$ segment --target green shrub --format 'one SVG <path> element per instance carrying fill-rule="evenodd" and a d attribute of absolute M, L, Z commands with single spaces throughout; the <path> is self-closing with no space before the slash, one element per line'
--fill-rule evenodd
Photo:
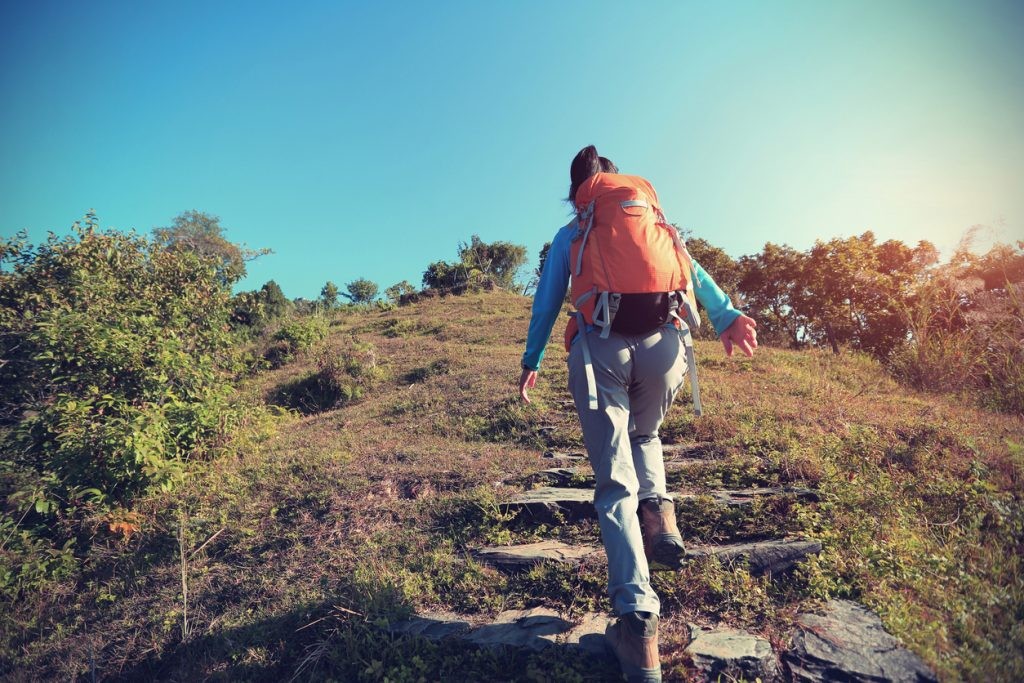
<path fill-rule="evenodd" d="M 275 334 L 273 338 L 274 342 L 265 353 L 265 357 L 273 367 L 278 367 L 294 359 L 297 354 L 309 350 L 316 344 L 324 339 L 328 333 L 328 322 L 324 316 L 317 314 L 296 318 L 285 323 Z"/>
<path fill-rule="evenodd" d="M 365 391 L 370 389 L 385 375 L 376 362 L 376 351 L 372 344 L 360 342 L 353 339 L 347 347 L 339 353 L 329 349 L 321 349 L 315 356 L 316 372 L 296 381 L 290 382 L 279 388 L 274 398 L 276 402 L 306 414 L 322 412 L 362 398 Z"/>
<path fill-rule="evenodd" d="M 52 235 L 40 246 L 29 245 L 24 234 L 0 242 L 0 423 L 5 427 L 0 445 L 9 457 L 0 485 L 3 515 L 18 520 L 16 537 L 25 531 L 68 534 L 68 522 L 115 505 L 127 505 L 141 493 L 173 487 L 188 459 L 205 456 L 223 442 L 228 412 L 229 369 L 233 364 L 232 337 L 229 331 L 230 291 L 214 259 L 186 250 L 172 249 L 132 233 L 101 231 L 92 213 L 65 238 Z M 4 578 L 5 584 L 30 581 L 31 563 L 21 570 L 21 578 Z"/>

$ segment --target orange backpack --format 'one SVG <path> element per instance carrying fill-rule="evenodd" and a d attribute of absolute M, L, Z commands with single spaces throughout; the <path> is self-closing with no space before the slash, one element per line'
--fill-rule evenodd
<path fill-rule="evenodd" d="M 585 181 L 577 190 L 576 199 L 579 227 L 570 251 L 571 285 L 571 300 L 586 322 L 601 328 L 604 338 L 609 334 L 621 294 L 680 293 L 692 312 L 696 312 L 692 283 L 692 262 L 678 231 L 664 219 L 654 188 L 642 177 L 599 172 Z M 578 328 L 571 322 L 565 338 L 567 349 Z M 688 322 L 692 328 L 699 320 L 695 315 Z M 679 301 L 680 315 L 686 313 L 683 301 Z"/>
<path fill-rule="evenodd" d="M 696 412 L 701 413 L 689 331 L 700 324 L 693 292 L 694 265 L 676 228 L 668 224 L 662 212 L 654 188 L 643 177 L 599 172 L 585 181 L 577 189 L 575 200 L 578 218 L 578 231 L 572 242 L 570 253 L 571 300 L 577 311 L 570 321 L 564 334 L 567 352 L 577 331 L 586 324 L 600 328 L 602 338 L 609 335 L 623 295 L 666 293 L 670 300 L 668 313 L 684 335 L 691 376 Z M 590 407 L 596 409 L 596 396 L 590 376 L 589 352 L 584 338 L 584 350 L 591 393 Z"/>

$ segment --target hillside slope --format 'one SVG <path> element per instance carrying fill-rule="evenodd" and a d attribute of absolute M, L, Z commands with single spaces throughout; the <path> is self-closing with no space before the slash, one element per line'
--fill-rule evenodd
<path fill-rule="evenodd" d="M 600 543 L 594 521 L 529 526 L 501 504 L 534 484 L 530 476 L 552 465 L 544 453 L 580 451 L 580 432 L 566 389 L 565 353 L 554 339 L 530 407 L 519 403 L 515 388 L 529 314 L 529 299 L 500 291 L 426 300 L 391 311 L 339 313 L 321 350 L 249 379 L 240 392 L 250 400 L 290 406 L 291 410 L 238 437 L 239 457 L 210 463 L 173 496 L 147 501 L 142 512 L 151 523 L 143 535 L 97 547 L 83 580 L 15 607 L 6 637 L 13 679 L 97 677 L 184 680 L 211 678 L 277 680 L 284 676 L 364 680 L 616 680 L 616 671 L 569 653 L 516 654 L 392 638 L 380 628 L 414 612 L 437 610 L 489 616 L 505 609 L 544 606 L 569 614 L 608 608 L 601 565 L 544 566 L 508 575 L 472 559 L 470 549 L 550 538 L 575 543 Z M 669 679 L 693 676 L 684 648 L 688 623 L 742 626 L 785 649 L 796 613 L 837 595 L 865 603 L 944 679 L 1010 680 L 1024 676 L 1024 588 L 1021 565 L 1024 547 L 1022 420 L 975 410 L 952 398 L 917 394 L 894 384 L 876 363 L 860 355 L 761 349 L 754 359 L 727 359 L 717 343 L 700 342 L 698 360 L 706 413 L 697 419 L 681 396 L 662 429 L 665 443 L 708 443 L 719 456 L 678 473 L 672 484 L 700 494 L 721 488 L 787 485 L 814 489 L 814 500 L 784 500 L 725 512 L 697 505 L 680 519 L 689 544 L 793 535 L 821 541 L 822 552 L 779 581 L 707 559 L 655 577 L 664 608 L 663 657 Z M 317 357 L 343 369 L 361 397 L 326 410 L 313 376 Z M 185 604 L 188 636 L 181 637 Z"/>

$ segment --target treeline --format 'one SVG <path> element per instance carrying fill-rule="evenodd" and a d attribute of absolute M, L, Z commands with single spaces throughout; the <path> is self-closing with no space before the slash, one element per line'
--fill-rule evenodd
<path fill-rule="evenodd" d="M 989 406 L 1013 412 L 1024 412 L 1024 244 L 997 244 L 981 256 L 970 251 L 970 234 L 950 258 L 941 263 L 937 249 L 925 240 L 912 247 L 897 240 L 879 242 L 870 231 L 859 236 L 819 241 L 805 252 L 768 242 L 760 253 L 733 259 L 703 239 L 687 240 L 691 253 L 746 312 L 757 320 L 760 341 L 793 348 L 812 346 L 857 349 L 871 354 L 887 365 L 897 377 L 918 388 L 941 391 L 973 391 Z"/>

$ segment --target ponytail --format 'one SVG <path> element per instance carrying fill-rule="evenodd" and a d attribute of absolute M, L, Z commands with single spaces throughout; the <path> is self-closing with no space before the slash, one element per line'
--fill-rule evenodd
<path fill-rule="evenodd" d="M 588 178 L 600 172 L 618 173 L 618 169 L 611 161 L 604 157 L 599 156 L 595 146 L 590 145 L 580 150 L 571 163 L 570 172 L 571 183 L 569 191 L 568 200 L 571 204 L 575 204 L 575 197 L 578 189 Z"/>

